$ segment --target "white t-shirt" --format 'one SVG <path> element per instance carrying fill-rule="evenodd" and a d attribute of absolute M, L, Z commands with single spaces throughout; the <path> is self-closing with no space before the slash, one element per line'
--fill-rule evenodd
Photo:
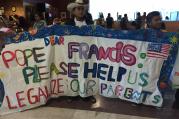
<path fill-rule="evenodd" d="M 78 21 L 75 17 L 74 22 L 75 20 L 75 25 L 79 27 L 81 27 L 87 25 L 87 24 L 85 20 L 83 21 Z"/>

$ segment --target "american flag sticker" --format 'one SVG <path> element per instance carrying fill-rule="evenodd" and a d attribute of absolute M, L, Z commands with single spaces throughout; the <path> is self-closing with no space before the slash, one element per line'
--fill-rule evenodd
<path fill-rule="evenodd" d="M 162 59 L 166 60 L 168 58 L 171 46 L 170 44 L 165 44 L 155 43 L 151 43 L 148 45 L 147 52 L 147 57 L 156 58 Z"/>

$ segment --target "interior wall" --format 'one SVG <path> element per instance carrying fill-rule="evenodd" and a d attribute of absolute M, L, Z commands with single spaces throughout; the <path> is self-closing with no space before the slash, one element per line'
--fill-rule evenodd
<path fill-rule="evenodd" d="M 9 16 L 10 15 L 15 15 L 15 14 L 19 16 L 25 16 L 23 5 L 23 0 L 0 0 L 0 7 L 4 7 L 5 15 Z M 15 7 L 16 9 L 16 11 L 14 12 L 12 11 L 12 7 Z"/>
<path fill-rule="evenodd" d="M 170 21 L 166 22 L 165 23 L 167 31 L 171 32 L 175 32 L 179 31 L 179 22 L 171 22 L 173 21 L 169 22 Z"/>

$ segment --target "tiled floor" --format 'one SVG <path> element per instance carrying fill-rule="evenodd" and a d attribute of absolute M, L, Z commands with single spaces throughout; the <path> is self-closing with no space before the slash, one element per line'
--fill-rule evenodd
<path fill-rule="evenodd" d="M 173 99 L 174 94 L 173 94 L 170 93 L 165 95 L 164 104 L 162 108 L 158 108 L 142 105 L 136 105 L 132 103 L 120 100 L 121 99 L 115 99 L 107 98 L 99 96 L 96 96 L 97 102 L 94 104 L 89 103 L 91 102 L 85 102 L 79 99 L 70 103 L 67 102 L 65 97 L 63 98 L 61 97 L 57 99 L 53 99 L 47 103 L 47 106 L 52 107 L 56 107 L 72 109 L 77 109 L 94 111 L 111 113 L 128 115 L 146 117 L 156 118 L 165 119 L 179 119 L 179 110 L 176 110 L 172 109 Z"/>
<path fill-rule="evenodd" d="M 46 107 L 43 107 L 39 108 L 23 112 L 11 114 L 10 115 L 6 115 L 2 117 L 0 117 L 0 119 L 155 119 L 153 118 L 149 118 L 143 117 L 133 116 L 118 114 L 107 113 L 101 112 L 92 111 L 78 110 L 70 109 L 58 108 Z"/>

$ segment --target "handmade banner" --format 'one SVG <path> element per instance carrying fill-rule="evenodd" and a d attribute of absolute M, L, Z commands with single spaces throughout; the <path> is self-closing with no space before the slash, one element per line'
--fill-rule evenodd
<path fill-rule="evenodd" d="M 173 72 L 174 73 L 173 76 L 172 85 L 173 83 L 173 88 L 178 89 L 179 89 L 179 56 L 178 54 L 175 65 Z M 179 52 L 178 51 L 178 53 L 179 53 Z"/>
<path fill-rule="evenodd" d="M 117 98 L 131 102 L 160 107 L 162 105 L 163 99 L 157 85 L 159 80 L 161 69 L 165 60 L 167 60 L 171 50 L 174 46 L 167 41 L 168 37 L 162 38 L 157 41 L 155 36 L 148 35 L 143 31 L 132 32 L 122 31 L 106 31 L 100 28 L 95 29 L 89 28 L 80 29 L 75 27 L 64 27 L 61 26 L 50 32 L 48 31 L 40 31 L 35 38 L 41 33 L 42 38 L 38 38 L 27 41 L 7 45 L 5 49 L 1 52 L 0 63 L 0 103 L 1 101 L 0 110 L 0 115 L 24 110 L 32 108 L 45 104 L 48 99 L 63 96 L 75 96 L 79 95 L 83 97 L 100 94 L 100 95 L 111 98 Z M 103 37 L 98 34 L 103 32 Z M 141 34 L 139 35 L 133 35 L 135 34 Z"/>

